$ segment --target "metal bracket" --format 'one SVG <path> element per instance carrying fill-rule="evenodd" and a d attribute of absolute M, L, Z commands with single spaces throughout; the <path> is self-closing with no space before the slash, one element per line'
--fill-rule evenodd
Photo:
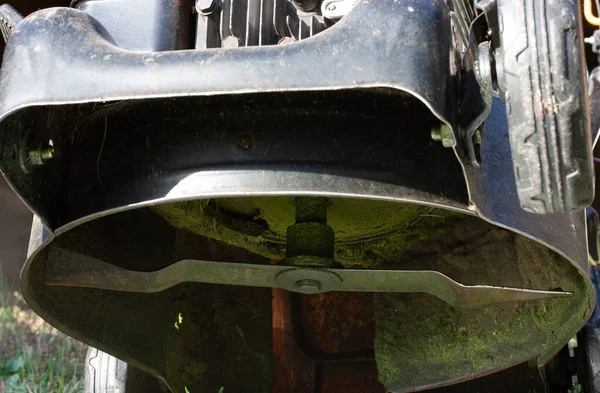
<path fill-rule="evenodd" d="M 497 9 L 495 0 L 485 0 L 477 3 L 475 7 L 476 15 L 471 21 L 468 33 L 468 42 L 462 62 L 464 72 L 461 87 L 461 134 L 464 144 L 466 158 L 473 166 L 478 164 L 474 138 L 476 131 L 489 115 L 494 95 L 498 95 L 498 86 L 493 53 L 499 42 Z"/>
<path fill-rule="evenodd" d="M 460 64 L 461 70 L 460 81 L 460 114 L 459 129 L 456 138 L 461 145 L 459 149 L 460 154 L 469 165 L 477 166 L 479 161 L 475 146 L 480 137 L 475 138 L 476 133 L 490 113 L 493 96 L 499 94 L 493 52 L 498 44 L 497 32 L 498 28 L 496 0 L 485 0 L 480 2 L 473 8 L 471 3 L 460 0 L 456 0 L 453 4 L 453 10 L 450 14 L 455 27 L 455 40 L 461 56 Z"/>
<path fill-rule="evenodd" d="M 461 100 L 462 112 L 461 131 L 466 158 L 471 165 L 478 165 L 474 137 L 477 130 L 490 115 L 493 98 L 492 87 L 493 83 L 491 69 L 491 58 L 490 41 L 482 43 L 478 46 L 472 70 L 466 72 L 463 76 Z"/>
<path fill-rule="evenodd" d="M 492 43 L 491 47 L 493 51 L 498 47 L 500 43 L 500 39 L 499 34 L 500 32 L 497 5 L 496 0 L 480 0 L 475 6 L 477 14 L 479 15 L 483 14 L 485 18 L 487 25 L 487 29 L 486 33 Z"/>
<path fill-rule="evenodd" d="M 127 270 L 91 257 L 60 248 L 53 248 L 50 252 L 52 256 L 52 262 L 46 265 L 45 278 L 46 284 L 56 286 L 82 287 L 118 291 L 145 293 L 159 292 L 182 283 L 189 282 L 272 288 L 279 288 L 302 294 L 314 294 L 334 291 L 357 292 L 428 293 L 455 307 L 478 307 L 511 302 L 519 302 L 569 296 L 571 292 L 534 290 L 483 285 L 467 286 L 457 282 L 438 271 L 375 270 L 295 268 L 287 266 L 247 264 L 193 260 L 182 260 L 154 273 Z"/>
<path fill-rule="evenodd" d="M 595 147 L 600 136 L 600 67 L 595 67 L 592 71 L 589 76 L 588 82 L 589 86 L 590 119 L 591 127 L 592 146 Z"/>

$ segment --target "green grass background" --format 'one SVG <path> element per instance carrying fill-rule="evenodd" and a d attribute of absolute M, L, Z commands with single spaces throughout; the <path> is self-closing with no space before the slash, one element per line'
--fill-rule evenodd
<path fill-rule="evenodd" d="M 61 333 L 49 325 L 28 308 L 19 292 L 12 292 L 6 288 L 2 274 L 0 269 L 0 393 L 83 393 L 84 365 L 87 346 Z"/>

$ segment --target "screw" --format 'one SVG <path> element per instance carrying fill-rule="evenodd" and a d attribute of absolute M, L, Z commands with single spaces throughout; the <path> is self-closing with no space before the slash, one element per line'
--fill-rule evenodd
<path fill-rule="evenodd" d="M 431 130 L 431 138 L 436 141 L 441 141 L 444 147 L 453 147 L 454 143 L 454 139 L 451 130 L 448 125 L 442 124 L 439 128 L 435 128 Z"/>
<path fill-rule="evenodd" d="M 29 151 L 29 161 L 31 165 L 37 165 L 35 166 L 43 165 L 45 161 L 54 158 L 54 146 L 48 146 L 38 149 Z"/>
<path fill-rule="evenodd" d="M 328 10 L 326 11 L 332 12 L 336 10 L 337 8 L 335 4 L 336 3 L 330 3 L 332 4 L 328 4 L 326 8 Z"/>
<path fill-rule="evenodd" d="M 435 141 L 441 141 L 442 137 L 441 136 L 441 128 L 432 128 L 431 131 L 431 138 Z"/>
<path fill-rule="evenodd" d="M 241 46 L 241 41 L 236 37 L 232 35 L 231 35 L 222 40 L 221 46 L 224 48 L 236 48 Z"/>
<path fill-rule="evenodd" d="M 295 282 L 295 287 L 298 292 L 305 294 L 315 294 L 321 292 L 322 285 L 320 281 L 311 279 L 302 279 Z"/>
<path fill-rule="evenodd" d="M 477 144 L 482 144 L 483 138 L 482 131 L 479 129 L 475 131 L 474 138 L 474 142 Z"/>
<path fill-rule="evenodd" d="M 238 146 L 243 149 L 248 149 L 252 147 L 253 143 L 253 137 L 249 134 L 243 134 L 239 136 L 238 141 Z"/>
<path fill-rule="evenodd" d="M 197 0 L 196 3 L 196 9 L 199 14 L 204 15 L 206 16 L 211 14 L 215 10 L 217 5 L 217 1 L 215 0 Z"/>

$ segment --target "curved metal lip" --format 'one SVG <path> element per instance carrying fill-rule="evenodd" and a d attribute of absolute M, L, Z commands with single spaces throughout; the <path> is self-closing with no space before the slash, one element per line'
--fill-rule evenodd
<path fill-rule="evenodd" d="M 524 362 L 522 361 L 507 366 L 499 367 L 494 369 L 475 376 L 470 376 L 451 379 L 440 383 L 433 383 L 415 388 L 414 389 L 402 390 L 405 393 L 421 392 L 433 389 L 442 388 L 455 385 L 461 383 L 488 376 L 508 369 L 516 366 Z"/>
<path fill-rule="evenodd" d="M 23 109 L 41 106 L 52 106 L 110 102 L 121 101 L 133 101 L 149 99 L 174 98 L 195 97 L 206 97 L 239 94 L 252 94 L 271 93 L 294 92 L 313 92 L 350 90 L 365 89 L 375 89 L 382 88 L 391 89 L 406 93 L 416 98 L 428 108 L 434 116 L 454 130 L 452 123 L 438 111 L 437 111 L 429 101 L 421 95 L 406 87 L 396 84 L 376 83 L 352 84 L 343 84 L 325 87 L 320 86 L 268 88 L 258 89 L 254 88 L 242 89 L 236 89 L 216 91 L 196 91 L 188 93 L 153 93 L 125 95 L 115 95 L 104 97 L 98 97 L 76 100 L 60 100 L 32 101 L 12 107 L 0 114 L 0 122 L 4 121 L 9 116 Z M 244 48 L 225 49 L 228 50 L 243 50 Z"/>
<path fill-rule="evenodd" d="M 431 112 L 435 116 L 454 130 L 453 125 L 428 99 L 408 87 L 399 84 L 382 82 L 364 83 L 356 83 L 349 84 L 319 85 L 315 84 L 298 87 L 260 87 L 256 86 L 243 89 L 226 89 L 215 91 L 167 92 L 163 93 L 155 92 L 149 92 L 138 94 L 116 94 L 100 97 L 88 97 L 80 99 L 67 99 L 31 101 L 14 106 L 4 110 L 0 115 L 0 123 L 13 113 L 26 108 L 38 106 L 63 105 L 118 101 L 123 100 L 134 100 L 168 98 L 213 96 L 235 94 L 317 91 L 328 90 L 332 91 L 358 89 L 365 89 L 388 88 L 404 92 L 413 96 L 423 103 Z M 135 52 L 122 49 L 110 42 L 95 29 L 92 34 L 96 40 L 96 45 L 101 45 L 115 53 L 127 54 L 139 57 L 149 63 L 153 62 L 158 58 L 179 53 L 204 52 L 208 54 L 219 51 L 220 53 L 249 52 L 260 50 L 260 47 L 222 48 L 213 48 L 200 51 L 192 49 L 175 51 L 155 52 Z M 317 35 L 281 48 L 288 50 L 294 49 L 300 52 L 319 45 L 321 41 L 338 38 L 338 31 L 343 29 L 352 24 L 360 24 L 362 16 L 358 11 L 361 6 L 369 5 L 370 1 L 366 0 L 361 0 L 350 13 L 333 26 Z M 34 17 L 39 14 L 47 13 L 47 9 L 35 12 L 27 18 Z M 84 12 L 70 8 L 70 11 L 88 16 Z M 57 10 L 62 8 L 57 7 L 49 10 Z"/>
<path fill-rule="evenodd" d="M 445 209 L 470 215 L 478 215 L 472 210 L 457 202 L 447 200 L 448 204 L 430 202 L 413 198 L 403 198 L 397 195 L 382 195 L 375 193 L 342 192 L 333 187 L 323 186 L 315 189 L 299 188 L 290 188 L 285 190 L 264 184 L 260 184 L 264 191 L 243 191 L 247 186 L 241 182 L 237 184 L 238 191 L 218 190 L 218 185 L 213 189 L 191 192 L 185 187 L 177 188 L 184 182 L 200 175 L 210 177 L 228 175 L 237 180 L 242 179 L 248 179 L 253 175 L 260 173 L 260 178 L 269 184 L 281 184 L 281 178 L 287 174 L 297 175 L 299 172 L 266 170 L 262 171 L 256 170 L 233 170 L 229 171 L 204 171 L 191 174 L 185 178 L 164 197 L 131 204 L 91 214 L 72 221 L 52 231 L 57 237 L 79 226 L 102 217 L 131 210 L 168 203 L 188 201 L 200 199 L 244 197 L 293 196 L 314 196 L 348 198 L 356 198 L 414 204 Z M 329 179 L 354 181 L 360 183 L 365 180 L 345 176 L 327 175 Z M 317 180 L 321 178 L 322 174 L 307 172 L 300 172 L 308 180 Z M 392 185 L 368 180 L 369 185 L 394 187 Z"/>
<path fill-rule="evenodd" d="M 458 203 L 454 205 L 428 202 L 395 196 L 370 194 L 363 194 L 330 190 L 293 190 L 265 192 L 246 192 L 242 191 L 222 193 L 215 189 L 210 191 L 200 192 L 196 191 L 181 195 L 181 189 L 176 193 L 169 193 L 165 197 L 128 205 L 89 215 L 58 228 L 54 231 L 48 230 L 48 238 L 43 240 L 35 247 L 30 250 L 29 255 L 21 273 L 21 283 L 25 298 L 35 306 L 37 302 L 30 296 L 25 284 L 25 278 L 30 266 L 34 259 L 48 248 L 56 238 L 81 225 L 102 217 L 144 207 L 148 207 L 164 203 L 219 197 L 262 196 L 282 196 L 315 195 L 330 197 L 337 197 L 360 198 L 370 200 L 379 200 L 402 203 L 409 203 L 440 208 L 479 217 L 490 223 L 531 239 L 543 245 L 557 253 L 577 269 L 584 278 L 588 287 L 593 287 L 589 277 L 576 261 L 557 248 L 527 233 L 484 217 L 473 205 L 465 206 Z M 447 386 L 472 379 L 474 376 L 465 376 L 446 381 L 440 384 L 421 386 L 407 390 L 414 392 L 426 390 L 434 386 Z M 40 315 L 49 320 L 60 330 L 67 331 L 67 327 L 42 308 Z M 507 366 L 488 371 L 480 376 L 488 375 L 512 367 L 529 359 L 518 359 Z M 554 356 L 561 348 L 557 348 L 555 352 L 536 358 L 538 366 L 542 366 Z M 264 177 L 280 181 L 282 173 L 275 171 L 265 171 Z M 235 175 L 242 178 L 255 170 L 238 170 Z M 307 173 L 309 177 L 319 178 L 319 174 Z M 595 302 L 595 298 L 589 300 L 593 309 Z M 579 330 L 586 324 L 585 320 L 578 329 Z"/>
<path fill-rule="evenodd" d="M 583 269 L 579 263 L 559 249 L 553 245 L 548 243 L 525 232 L 497 222 L 487 217 L 480 213 L 479 209 L 474 207 L 477 216 L 487 222 L 531 239 L 548 248 L 567 260 L 571 265 L 577 269 L 585 281 L 588 288 L 592 288 L 592 293 L 594 293 L 593 284 L 588 272 Z M 538 356 L 536 360 L 538 367 L 542 367 L 552 359 L 561 349 L 557 348 L 551 353 L 546 354 L 544 357 Z M 589 315 L 578 327 L 577 331 L 583 329 L 596 306 L 596 297 L 592 296 L 590 299 L 590 310 L 592 310 Z M 486 375 L 512 367 L 520 363 L 519 361 L 510 366 L 485 374 Z M 589 250 L 587 236 L 584 235 L 587 250 Z M 585 210 L 581 210 L 581 214 L 585 216 Z M 427 388 L 419 389 L 419 391 L 428 389 Z M 461 380 L 464 381 L 468 380 L 468 378 Z"/>
<path fill-rule="evenodd" d="M 200 87 L 189 91 L 163 90 L 146 91 L 140 86 L 130 89 L 130 94 L 109 93 L 101 95 L 91 92 L 78 93 L 83 97 L 72 99 L 61 97 L 57 99 L 39 99 L 38 96 L 26 97 L 22 103 L 1 105 L 0 122 L 13 114 L 26 108 L 82 104 L 89 103 L 168 98 L 201 97 L 219 96 L 231 94 L 252 94 L 286 92 L 337 91 L 345 90 L 385 88 L 409 94 L 420 102 L 438 119 L 450 127 L 455 135 L 457 131 L 451 120 L 442 113 L 444 107 L 433 99 L 426 99 L 427 89 L 419 93 L 402 81 L 378 82 L 377 79 L 385 80 L 385 76 L 376 76 L 370 82 L 343 81 L 327 79 L 327 83 L 320 83 L 314 80 L 303 81 L 304 86 L 285 86 L 291 83 L 284 83 L 279 85 L 255 86 L 240 88 L 227 86 L 219 90 L 204 90 Z M 226 57 L 234 53 L 251 53 L 265 49 L 265 47 L 249 47 L 229 49 L 186 50 L 154 53 L 129 51 L 119 48 L 108 40 L 89 19 L 86 13 L 73 9 L 55 8 L 48 10 L 42 10 L 32 14 L 27 18 L 52 19 L 59 11 L 68 17 L 73 16 L 92 26 L 86 32 L 95 47 L 101 48 L 101 55 L 125 55 L 134 63 L 139 62 L 150 65 L 161 58 L 168 56 L 180 55 L 188 56 L 192 53 L 203 52 L 203 57 L 194 58 L 200 64 L 211 60 L 211 56 L 219 53 Z M 331 28 L 314 37 L 278 49 L 282 54 L 299 56 L 306 51 L 308 57 L 308 52 L 328 41 L 338 39 L 354 26 L 363 24 L 362 18 L 374 7 L 377 2 L 365 0 L 361 0 L 346 17 Z M 98 216 L 75 221 L 55 230 L 60 234 L 81 222 L 85 222 Z M 132 205 L 131 208 L 140 207 L 154 203 L 166 202 L 163 197 L 155 200 Z M 356 196 L 352 193 L 343 193 L 328 191 L 318 195 Z M 463 167 L 463 175 L 465 175 L 464 166 L 454 145 L 454 152 Z M 417 200 L 401 198 L 403 201 L 411 203 L 422 203 Z M 309 194 L 300 190 L 289 194 Z M 377 199 L 397 200 L 396 199 L 376 196 Z M 449 209 L 456 208 L 461 211 L 468 212 L 461 207 L 455 206 Z M 218 194 L 224 196 L 238 196 L 243 194 L 236 193 L 231 195 Z M 118 212 L 120 208 L 108 210 L 109 213 Z M 11 180 L 7 178 L 9 185 L 14 189 Z M 467 192 L 470 196 L 469 185 L 467 181 Z M 393 1 L 393 7 L 398 7 L 397 2 Z M 32 211 L 32 206 L 26 203 Z"/>
<path fill-rule="evenodd" d="M 194 97 L 208 97 L 235 94 L 275 93 L 286 92 L 300 92 L 323 91 L 323 87 L 315 86 L 310 88 L 276 89 L 270 89 L 259 90 L 255 89 L 209 92 L 198 92 L 187 94 L 156 94 L 124 96 L 115 96 L 103 98 L 76 100 L 46 101 L 32 102 L 18 106 L 10 110 L 0 114 L 0 123 L 11 115 L 21 110 L 34 107 L 53 106 L 106 102 L 114 102 L 130 100 Z M 325 88 L 329 91 L 339 91 L 343 90 L 388 88 L 407 93 L 416 98 L 427 107 L 434 116 L 449 127 L 455 137 L 452 148 L 459 162 L 464 178 L 468 180 L 465 168 L 465 164 L 456 148 L 456 129 L 451 122 L 434 109 L 431 103 L 422 96 L 409 89 L 397 85 L 375 84 L 365 84 L 361 85 L 346 85 Z M 173 202 L 194 199 L 192 196 L 187 198 L 171 199 L 161 198 L 129 205 L 125 208 L 115 208 L 109 210 L 76 220 L 56 230 L 57 233 L 62 233 L 77 225 L 105 215 L 115 213 L 132 208 L 137 208 L 160 203 Z M 242 192 L 227 194 L 214 194 L 224 197 L 284 195 L 314 195 L 334 197 L 357 197 L 351 193 L 327 192 L 313 193 L 300 190 L 296 192 L 270 193 L 262 194 L 258 193 L 248 194 Z M 32 211 L 35 211 L 30 204 L 20 196 L 11 181 L 0 167 L 0 171 L 9 186 L 19 197 L 24 204 Z M 380 197 L 365 198 L 429 205 L 429 204 L 418 200 Z M 447 209 L 469 214 L 474 214 L 472 209 L 449 205 L 442 205 Z M 467 193 L 471 197 L 471 188 L 468 181 L 465 181 Z M 442 207 L 434 204 L 430 205 L 433 207 Z"/>
<path fill-rule="evenodd" d="M 240 182 L 237 185 L 239 191 L 219 190 L 219 185 L 215 183 L 213 188 L 202 190 L 191 190 L 187 187 L 180 187 L 176 186 L 164 197 L 118 207 L 85 216 L 68 223 L 52 231 L 48 229 L 50 236 L 49 241 L 70 231 L 81 225 L 106 216 L 136 209 L 169 203 L 201 199 L 220 198 L 270 196 L 300 196 L 304 195 L 330 197 L 353 198 L 414 204 L 444 209 L 478 217 L 496 226 L 500 227 L 531 239 L 543 245 L 557 253 L 574 265 L 591 284 L 590 279 L 575 260 L 556 247 L 528 233 L 495 221 L 482 215 L 474 205 L 465 206 L 453 201 L 448 200 L 448 204 L 429 202 L 412 198 L 403 198 L 397 195 L 383 195 L 375 193 L 342 191 L 337 190 L 333 187 L 322 186 L 311 189 L 297 189 L 291 188 L 284 190 L 271 186 L 261 185 L 262 191 L 244 191 L 245 186 L 241 179 L 249 179 L 258 172 L 265 183 L 281 184 L 281 178 L 287 174 L 297 174 L 298 172 L 243 170 L 234 171 L 205 171 L 192 174 L 183 179 L 179 184 L 200 175 L 205 176 L 221 176 L 224 172 Z M 302 172 L 306 179 L 313 179 L 318 184 L 321 174 Z M 360 182 L 360 179 L 328 175 L 332 179 L 342 179 Z M 374 185 L 380 185 L 385 183 L 370 182 Z M 585 215 L 585 211 L 582 211 L 581 215 Z"/>

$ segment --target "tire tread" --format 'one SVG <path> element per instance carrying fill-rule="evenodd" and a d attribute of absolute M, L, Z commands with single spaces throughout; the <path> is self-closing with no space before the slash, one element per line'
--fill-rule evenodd
<path fill-rule="evenodd" d="M 577 4 L 572 0 L 504 0 L 499 2 L 499 11 L 503 27 L 501 35 L 504 72 L 501 77 L 506 93 L 509 134 L 517 190 L 522 207 L 528 211 L 541 214 L 570 211 L 589 206 L 593 198 L 593 172 L 590 135 L 585 107 L 587 102 L 585 96 L 586 89 L 582 59 L 581 35 Z"/>

